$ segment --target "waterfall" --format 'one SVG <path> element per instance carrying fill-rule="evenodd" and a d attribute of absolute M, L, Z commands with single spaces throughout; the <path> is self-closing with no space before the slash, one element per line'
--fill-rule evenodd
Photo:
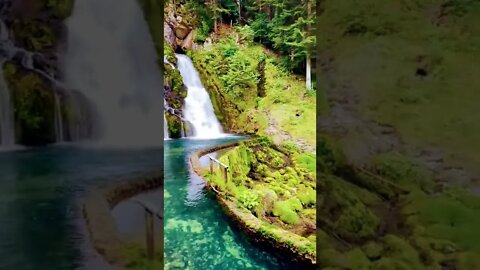
<path fill-rule="evenodd" d="M 168 125 L 165 115 L 164 116 L 164 140 L 168 140 L 170 138 L 169 135 Z"/>
<path fill-rule="evenodd" d="M 9 147 L 15 144 L 14 119 L 14 113 L 11 99 L 10 95 L 10 91 L 5 80 L 3 72 L 3 61 L 0 65 L 1 68 L 0 73 L 0 146 Z"/>
<path fill-rule="evenodd" d="M 180 72 L 187 90 L 187 95 L 184 106 L 183 113 L 184 118 L 188 122 L 194 137 L 199 138 L 216 138 L 224 136 L 221 126 L 214 113 L 213 107 L 210 98 L 201 81 L 199 75 L 192 62 L 191 59 L 184 55 L 176 54 L 178 61 L 178 69 Z"/>
<path fill-rule="evenodd" d="M 93 105 L 99 120 L 95 133 L 99 136 L 100 143 L 122 146 L 134 144 L 149 145 L 161 144 L 162 129 L 161 92 L 161 76 L 156 62 L 157 56 L 147 25 L 137 1 L 129 0 L 83 0 L 75 2 L 73 15 L 67 20 L 68 36 L 68 44 L 63 64 L 65 72 L 66 83 L 71 89 L 76 89 L 84 95 Z"/>
<path fill-rule="evenodd" d="M 63 142 L 65 138 L 64 139 L 63 128 L 63 122 L 61 108 L 61 102 L 58 93 L 54 93 L 55 103 L 54 117 L 55 121 L 55 134 L 56 142 Z"/>
<path fill-rule="evenodd" d="M 168 123 L 164 112 L 164 140 L 170 138 L 169 135 Z M 168 105 L 166 100 L 165 99 L 164 97 L 164 110 L 166 113 Z"/>

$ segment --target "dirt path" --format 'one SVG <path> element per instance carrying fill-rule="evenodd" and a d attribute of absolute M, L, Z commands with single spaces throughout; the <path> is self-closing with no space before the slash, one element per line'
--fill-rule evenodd
<path fill-rule="evenodd" d="M 324 62 L 323 71 L 325 76 L 327 87 L 326 95 L 329 103 L 330 111 L 327 115 L 317 119 L 317 128 L 322 131 L 333 136 L 338 139 L 349 161 L 353 164 L 361 167 L 367 166 L 371 157 L 379 153 L 394 151 L 413 157 L 417 163 L 432 171 L 437 182 L 448 185 L 452 183 L 470 187 L 473 192 L 480 194 L 480 173 L 461 164 L 455 164 L 449 159 L 449 155 L 442 149 L 423 146 L 409 145 L 403 141 L 401 137 L 394 127 L 376 122 L 362 116 L 358 109 L 359 105 L 359 99 L 353 81 L 341 81 L 338 77 L 331 59 Z"/>
<path fill-rule="evenodd" d="M 306 152 L 315 153 L 316 151 L 316 147 L 309 144 L 305 141 L 304 140 L 299 138 L 295 138 L 292 136 L 287 132 L 281 129 L 280 126 L 276 120 L 267 113 L 266 114 L 268 118 L 268 127 L 265 131 L 265 134 L 272 136 L 273 140 L 275 144 L 279 144 L 286 141 L 290 141 L 294 142 L 299 146 L 302 151 Z"/>

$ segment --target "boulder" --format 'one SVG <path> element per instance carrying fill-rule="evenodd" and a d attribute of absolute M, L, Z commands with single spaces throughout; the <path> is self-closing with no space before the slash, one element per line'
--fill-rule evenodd
<path fill-rule="evenodd" d="M 172 45 L 170 46 L 175 46 L 176 44 L 176 37 L 174 32 L 168 23 L 164 23 L 164 37 L 168 44 Z"/>
<path fill-rule="evenodd" d="M 187 36 L 182 42 L 181 44 L 181 48 L 186 49 L 192 49 L 194 44 L 194 41 L 195 31 L 191 31 Z"/>
<path fill-rule="evenodd" d="M 192 29 L 182 24 L 178 24 L 175 28 L 175 34 L 178 38 L 183 40 L 184 39 L 186 38 L 188 34 L 192 31 Z"/>

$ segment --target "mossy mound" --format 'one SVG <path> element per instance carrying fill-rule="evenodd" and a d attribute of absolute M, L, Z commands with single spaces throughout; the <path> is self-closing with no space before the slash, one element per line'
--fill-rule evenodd
<path fill-rule="evenodd" d="M 223 174 L 219 171 L 206 175 L 210 182 L 216 189 L 222 191 L 229 200 L 235 202 L 238 208 L 252 213 L 261 223 L 266 225 L 261 227 L 262 234 L 275 236 L 281 230 L 288 231 L 296 236 L 288 242 L 297 249 L 315 255 L 315 214 L 316 196 L 315 175 L 296 162 L 294 157 L 302 155 L 300 152 L 274 145 L 267 137 L 256 140 L 242 143 L 237 147 L 224 153 L 219 159 L 229 167 L 227 183 L 223 178 Z"/>
<path fill-rule="evenodd" d="M 397 153 L 382 154 L 373 158 L 370 168 L 356 168 L 346 163 L 335 142 L 324 136 L 319 143 L 319 174 L 317 180 L 318 204 L 317 227 L 320 237 L 320 245 L 318 261 L 322 269 L 443 269 L 447 266 L 451 269 L 480 269 L 480 260 L 473 255 L 478 253 L 479 246 L 474 239 L 479 239 L 480 235 L 475 228 L 479 225 L 477 217 L 480 209 L 480 199 L 459 188 L 439 191 L 431 173 L 416 165 L 412 159 Z"/>

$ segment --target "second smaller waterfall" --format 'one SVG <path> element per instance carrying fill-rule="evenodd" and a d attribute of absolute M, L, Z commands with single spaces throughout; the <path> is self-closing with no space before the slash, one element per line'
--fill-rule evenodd
<path fill-rule="evenodd" d="M 188 91 L 184 106 L 183 113 L 185 120 L 191 125 L 189 125 L 193 130 L 193 137 L 205 139 L 223 137 L 224 135 L 222 128 L 214 113 L 213 107 L 209 96 L 200 79 L 199 75 L 192 62 L 191 59 L 184 55 L 176 54 L 178 61 L 178 69 L 180 72 Z"/>

